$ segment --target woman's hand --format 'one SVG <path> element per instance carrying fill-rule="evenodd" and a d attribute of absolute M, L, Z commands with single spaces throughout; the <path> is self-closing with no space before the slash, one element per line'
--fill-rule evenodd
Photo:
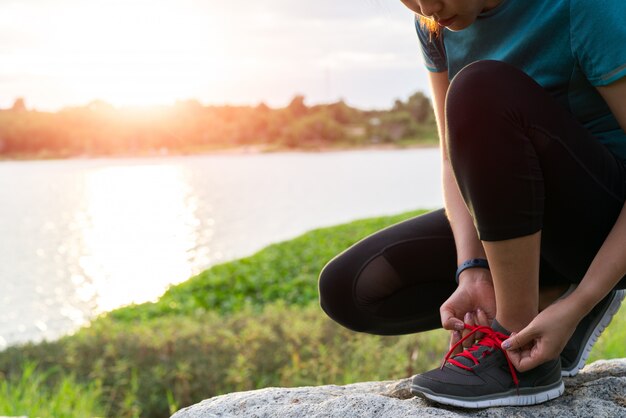
<path fill-rule="evenodd" d="M 578 324 L 584 315 L 565 298 L 554 303 L 539 313 L 531 323 L 518 333 L 512 333 L 510 337 L 502 343 L 502 348 L 506 349 L 510 360 L 518 371 L 523 372 L 530 370 L 550 360 L 557 358 L 574 332 Z"/>
<path fill-rule="evenodd" d="M 459 286 L 440 308 L 440 314 L 443 328 L 452 331 L 450 345 L 451 347 L 470 331 L 464 330 L 464 323 L 471 325 L 483 325 L 490 326 L 496 314 L 495 294 L 491 277 L 489 270 L 481 268 L 474 268 L 463 271 L 459 281 Z M 468 339 L 464 344 L 465 348 L 471 346 L 473 342 Z M 460 347 L 455 351 L 461 351 Z M 477 334 L 477 338 L 482 337 Z"/>

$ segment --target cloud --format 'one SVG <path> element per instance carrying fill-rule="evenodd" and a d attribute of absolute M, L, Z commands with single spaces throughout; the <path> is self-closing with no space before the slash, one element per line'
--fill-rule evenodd
<path fill-rule="evenodd" d="M 298 91 L 317 101 L 344 97 L 362 106 L 380 106 L 396 97 L 410 94 L 413 88 L 425 89 L 424 74 L 411 15 L 400 3 L 378 0 L 321 0 L 314 2 L 287 0 L 266 0 L 259 2 L 243 0 L 6 0 L 0 3 L 0 76 L 3 81 L 18 76 L 20 83 L 0 82 L 0 96 L 28 95 L 37 86 L 36 98 L 28 99 L 31 103 L 59 107 L 71 100 L 96 99 L 88 95 L 104 94 L 97 84 L 129 83 L 129 87 L 142 80 L 137 74 L 143 71 L 152 73 L 143 82 L 154 82 L 154 91 L 168 83 L 169 101 L 178 82 L 174 78 L 197 77 L 197 82 L 185 84 L 180 96 L 194 95 L 205 102 L 257 102 L 263 100 L 276 104 L 285 103 Z M 149 91 L 150 86 L 142 86 L 136 92 Z"/>

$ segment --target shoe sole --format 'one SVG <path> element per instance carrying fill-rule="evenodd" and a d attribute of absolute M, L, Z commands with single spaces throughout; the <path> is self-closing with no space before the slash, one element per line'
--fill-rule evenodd
<path fill-rule="evenodd" d="M 614 316 L 618 311 L 624 298 L 626 297 L 626 290 L 617 290 L 614 295 L 613 299 L 604 313 L 585 344 L 585 347 L 578 359 L 578 361 L 574 361 L 575 367 L 561 371 L 561 375 L 564 377 L 574 377 L 583 368 L 589 356 L 594 345 L 597 341 L 599 337 L 609 324 Z"/>
<path fill-rule="evenodd" d="M 416 395 L 438 403 L 452 406 L 475 409 L 502 406 L 526 406 L 539 404 L 556 398 L 560 396 L 564 393 L 564 383 L 560 381 L 552 385 L 543 387 L 527 388 L 520 388 L 518 393 L 517 388 L 504 393 L 482 397 L 469 398 L 465 398 L 435 394 L 428 389 L 412 385 L 411 392 Z"/>

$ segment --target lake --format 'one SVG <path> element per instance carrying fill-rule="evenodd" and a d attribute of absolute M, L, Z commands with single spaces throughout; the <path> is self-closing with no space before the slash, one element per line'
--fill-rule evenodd
<path fill-rule="evenodd" d="M 98 314 L 127 304 L 155 300 L 171 285 L 182 281 L 214 264 L 250 254 L 271 243 L 291 238 L 313 228 L 332 225 L 360 218 L 401 212 L 418 208 L 441 207 L 439 150 L 427 149 L 356 151 L 315 153 L 226 154 L 180 157 L 0 162 L 0 298 L 3 308 L 0 312 L 0 348 L 13 343 L 51 339 L 75 330 Z"/>

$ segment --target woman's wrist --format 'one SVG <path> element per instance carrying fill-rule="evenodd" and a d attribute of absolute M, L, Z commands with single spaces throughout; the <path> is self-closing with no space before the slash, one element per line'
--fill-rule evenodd
<path fill-rule="evenodd" d="M 458 275 L 458 283 L 459 287 L 466 285 L 475 283 L 483 281 L 485 282 L 492 283 L 492 278 L 489 269 L 485 268 L 473 268 L 469 269 L 465 269 L 462 273 Z"/>
<path fill-rule="evenodd" d="M 565 298 L 571 305 L 570 308 L 578 314 L 582 318 L 588 314 L 602 299 L 605 295 L 598 294 L 594 291 L 591 291 L 583 286 L 579 285 L 570 295 Z"/>
<path fill-rule="evenodd" d="M 567 311 L 569 316 L 578 324 L 593 308 L 599 301 L 592 296 L 583 291 L 579 291 L 578 288 L 567 296 L 555 302 L 563 307 Z"/>
<path fill-rule="evenodd" d="M 487 259 L 483 258 L 473 258 L 465 261 L 461 263 L 457 269 L 455 277 L 455 281 L 459 284 L 459 277 L 465 270 L 478 268 L 485 269 L 489 270 L 489 265 Z"/>

